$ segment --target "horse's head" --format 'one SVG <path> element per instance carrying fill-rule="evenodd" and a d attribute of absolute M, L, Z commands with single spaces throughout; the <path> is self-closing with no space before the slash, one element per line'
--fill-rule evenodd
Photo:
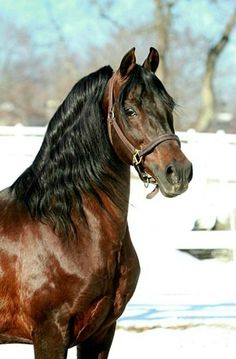
<path fill-rule="evenodd" d="M 150 53 L 142 66 L 136 64 L 135 49 L 133 48 L 126 54 L 122 60 L 119 68 L 113 75 L 109 81 L 105 98 L 106 106 L 108 113 L 108 130 L 110 140 L 116 153 L 121 160 L 128 164 L 134 165 L 143 181 L 150 181 L 156 184 L 160 189 L 163 195 L 171 197 L 181 194 L 188 188 L 188 184 L 192 177 L 192 166 L 180 148 L 180 142 L 178 138 L 174 133 L 173 117 L 174 101 L 168 94 L 160 80 L 155 76 L 155 72 L 158 66 L 159 60 L 158 52 L 154 48 L 150 48 Z"/>

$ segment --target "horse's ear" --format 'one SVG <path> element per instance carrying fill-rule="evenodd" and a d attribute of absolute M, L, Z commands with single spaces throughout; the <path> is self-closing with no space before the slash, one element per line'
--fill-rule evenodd
<path fill-rule="evenodd" d="M 119 70 L 122 77 L 127 77 L 134 67 L 136 63 L 135 50 L 134 46 L 123 58 L 120 65 Z"/>
<path fill-rule="evenodd" d="M 158 67 L 159 63 L 159 54 L 157 50 L 155 48 L 151 47 L 150 46 L 150 51 L 148 56 L 144 62 L 143 65 L 143 67 L 155 73 Z"/>

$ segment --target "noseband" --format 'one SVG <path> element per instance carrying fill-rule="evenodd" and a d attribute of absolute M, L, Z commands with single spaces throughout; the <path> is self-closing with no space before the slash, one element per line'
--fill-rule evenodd
<path fill-rule="evenodd" d="M 177 142 L 180 147 L 180 141 L 177 135 L 171 133 L 167 133 L 159 136 L 148 144 L 147 146 L 141 149 L 135 148 L 132 144 L 126 137 L 120 128 L 116 120 L 114 109 L 114 83 L 116 78 L 116 74 L 115 72 L 109 81 L 108 96 L 108 118 L 107 116 L 109 140 L 113 146 L 112 132 L 112 128 L 114 129 L 118 137 L 123 144 L 126 149 L 129 153 L 132 160 L 132 164 L 138 173 L 140 178 L 145 184 L 147 187 L 151 183 L 155 184 L 156 186 L 153 192 L 154 194 L 147 198 L 152 198 L 158 190 L 158 185 L 155 179 L 147 175 L 144 169 L 143 164 L 143 158 L 152 152 L 158 146 L 162 143 L 169 140 L 173 140 Z"/>

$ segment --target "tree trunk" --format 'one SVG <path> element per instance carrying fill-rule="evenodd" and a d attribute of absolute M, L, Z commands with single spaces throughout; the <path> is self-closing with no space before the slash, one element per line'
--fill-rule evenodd
<path fill-rule="evenodd" d="M 157 48 L 159 52 L 160 58 L 160 63 L 157 71 L 159 79 L 165 83 L 166 83 L 167 79 L 168 72 L 167 63 L 167 54 L 169 47 L 169 38 L 171 23 L 171 9 L 175 2 L 171 1 L 155 0 L 155 23 L 157 43 Z"/>
<path fill-rule="evenodd" d="M 215 71 L 216 64 L 219 57 L 229 40 L 229 37 L 233 29 L 236 24 L 236 10 L 231 17 L 226 25 L 224 30 L 220 38 L 216 44 L 212 47 L 210 49 L 207 56 L 205 71 L 203 78 L 202 88 L 201 93 L 202 101 L 202 105 L 199 116 L 198 121 L 196 125 L 196 130 L 201 131 L 207 130 L 213 121 L 215 114 L 216 100 L 214 92 L 213 84 L 213 80 Z"/>

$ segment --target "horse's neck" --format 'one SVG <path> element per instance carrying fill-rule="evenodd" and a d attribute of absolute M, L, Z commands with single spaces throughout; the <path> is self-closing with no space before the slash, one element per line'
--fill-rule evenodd
<path fill-rule="evenodd" d="M 112 185 L 114 192 L 114 198 L 104 192 L 96 188 L 96 192 L 99 197 L 99 201 L 93 194 L 89 193 L 84 193 L 82 197 L 83 207 L 87 223 L 89 227 L 94 227 L 95 222 L 98 226 L 99 222 L 104 227 L 111 228 L 115 226 L 122 229 L 122 227 L 127 226 L 127 220 L 129 200 L 130 190 L 130 171 L 129 166 L 121 173 L 117 174 L 119 176 L 118 180 L 119 184 L 119 188 L 116 188 L 116 183 L 112 183 L 112 178 L 107 185 L 111 187 Z M 78 222 L 81 224 L 81 221 Z"/>

